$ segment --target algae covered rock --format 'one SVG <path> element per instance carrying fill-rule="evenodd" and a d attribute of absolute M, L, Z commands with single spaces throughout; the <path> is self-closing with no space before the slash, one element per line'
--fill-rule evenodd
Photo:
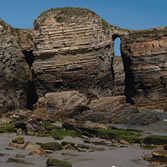
<path fill-rule="evenodd" d="M 52 158 L 48 158 L 47 163 L 46 161 L 47 166 L 61 167 L 71 167 L 73 166 L 69 163 L 65 161 L 59 160 Z"/>
<path fill-rule="evenodd" d="M 21 159 L 13 158 L 8 158 L 7 163 L 13 163 L 25 165 L 33 165 L 33 164 Z"/>
<path fill-rule="evenodd" d="M 24 138 L 23 137 L 19 137 L 14 139 L 13 138 L 12 143 L 23 144 L 24 144 Z"/>
<path fill-rule="evenodd" d="M 159 144 L 157 145 L 167 144 L 167 136 L 152 135 L 145 137 L 144 139 L 144 143 L 149 144 Z"/>
<path fill-rule="evenodd" d="M 45 143 L 39 144 L 42 146 L 40 147 L 46 150 L 50 150 L 54 151 L 61 150 L 63 149 L 62 145 L 56 142 L 47 142 L 49 143 Z"/>
<path fill-rule="evenodd" d="M 152 152 L 152 156 L 155 158 L 162 160 L 162 159 L 166 161 L 167 161 L 167 151 L 165 150 L 159 150 L 161 151 L 156 151 Z"/>

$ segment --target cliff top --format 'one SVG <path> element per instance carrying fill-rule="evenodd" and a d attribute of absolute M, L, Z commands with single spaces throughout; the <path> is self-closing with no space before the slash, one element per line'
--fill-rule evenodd
<path fill-rule="evenodd" d="M 77 18 L 83 18 L 88 19 L 92 17 L 97 17 L 101 18 L 102 22 L 102 28 L 105 30 L 112 28 L 115 29 L 120 29 L 120 27 L 112 25 L 107 22 L 99 16 L 94 12 L 86 8 L 67 7 L 63 8 L 52 8 L 48 10 L 47 10 L 40 14 L 34 22 L 34 27 L 36 27 L 39 23 L 41 24 L 48 18 L 52 15 L 53 16 L 54 14 L 54 19 L 59 23 L 67 22 L 71 22 L 71 18 L 74 22 L 80 21 L 81 20 Z"/>
<path fill-rule="evenodd" d="M 11 26 L 5 22 L 0 18 L 0 34 L 2 35 L 6 33 L 7 30 L 8 32 L 11 31 Z"/>
<path fill-rule="evenodd" d="M 131 30 L 130 37 L 130 38 L 134 39 L 141 38 L 148 38 L 153 37 L 158 38 L 156 37 L 166 36 L 167 34 L 167 27 L 162 27 L 158 28 L 153 28 L 144 30 L 132 31 Z"/>
<path fill-rule="evenodd" d="M 96 13 L 86 8 L 81 8 L 69 7 L 66 7 L 62 8 L 52 8 L 47 10 L 42 13 L 41 14 L 39 17 L 48 16 L 50 15 L 48 14 L 55 13 L 58 15 L 64 15 L 64 17 L 77 17 L 82 16 L 84 17 L 91 13 L 92 15 L 96 15 Z"/>
<path fill-rule="evenodd" d="M 36 24 L 37 20 L 40 20 L 40 22 L 44 22 L 46 18 L 51 17 L 49 16 L 54 15 L 55 20 L 60 23 L 68 21 L 69 18 L 74 17 L 85 17 L 90 15 L 92 16 L 96 16 L 96 13 L 88 9 L 84 8 L 78 8 L 70 7 L 66 7 L 64 8 L 52 8 L 48 10 L 47 10 L 42 13 L 38 17 L 34 22 L 34 27 Z"/>

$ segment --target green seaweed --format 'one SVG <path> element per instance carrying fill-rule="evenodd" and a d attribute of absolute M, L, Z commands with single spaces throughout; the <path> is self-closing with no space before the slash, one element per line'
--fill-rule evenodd
<path fill-rule="evenodd" d="M 167 144 L 167 136 L 153 135 L 149 135 L 151 136 L 146 136 L 144 139 L 144 143 L 149 144 L 157 144 L 158 145 Z"/>
<path fill-rule="evenodd" d="M 73 166 L 69 163 L 65 161 L 59 160 L 52 158 L 48 158 L 47 163 L 46 161 L 47 166 L 51 166 L 60 167 L 71 167 Z"/>
<path fill-rule="evenodd" d="M 138 133 L 134 132 L 130 130 L 130 131 L 122 129 L 98 129 L 96 132 L 96 134 L 98 137 L 110 139 L 115 139 L 119 141 L 121 139 L 123 139 L 131 143 L 141 143 L 143 142 L 143 138 L 139 137 Z"/>
<path fill-rule="evenodd" d="M 55 139 L 63 139 L 65 137 L 69 137 L 67 136 L 74 137 L 80 137 L 81 136 L 78 132 L 71 130 L 58 129 L 56 130 L 52 130 L 51 134 L 50 135 Z"/>
<path fill-rule="evenodd" d="M 8 158 L 7 163 L 14 163 L 28 165 L 33 165 L 33 164 L 21 159 L 12 158 Z"/>
<path fill-rule="evenodd" d="M 65 137 L 69 137 L 67 136 L 74 137 L 80 137 L 81 135 L 81 134 L 73 130 L 66 130 L 62 128 L 57 128 L 56 126 L 49 122 L 46 122 L 42 123 L 42 128 L 43 126 L 46 131 L 43 135 L 42 133 L 42 136 L 48 136 L 52 137 L 57 140 L 61 140 Z"/>
<path fill-rule="evenodd" d="M 47 143 L 40 143 L 41 148 L 42 148 L 46 150 L 50 150 L 54 151 L 61 150 L 63 149 L 62 145 L 56 142 L 49 142 Z"/>
<path fill-rule="evenodd" d="M 10 124 L 4 124 L 0 125 L 0 133 L 16 133 L 17 132 L 16 128 L 15 128 L 13 123 L 8 123 Z"/>

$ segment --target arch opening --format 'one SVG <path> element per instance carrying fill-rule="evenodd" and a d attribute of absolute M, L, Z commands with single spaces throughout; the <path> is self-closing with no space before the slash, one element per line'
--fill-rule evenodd
<path fill-rule="evenodd" d="M 113 36 L 114 48 L 112 64 L 112 72 L 113 80 L 115 87 L 116 91 L 115 95 L 125 95 L 125 82 L 124 84 L 125 77 L 124 66 L 121 53 L 121 41 L 120 36 L 116 35 Z"/>

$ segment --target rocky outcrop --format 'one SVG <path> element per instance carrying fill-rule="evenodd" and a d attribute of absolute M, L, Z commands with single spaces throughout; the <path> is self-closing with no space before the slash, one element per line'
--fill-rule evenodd
<path fill-rule="evenodd" d="M 34 119 L 49 120 L 55 120 L 59 117 L 61 117 L 61 118 L 72 113 L 73 114 L 78 107 L 87 106 L 88 102 L 88 100 L 86 96 L 81 93 L 80 93 L 77 91 L 65 91 L 61 92 L 53 93 L 48 93 L 43 97 L 39 98 L 38 102 L 35 104 L 34 108 L 34 112 L 32 116 Z"/>
<path fill-rule="evenodd" d="M 31 78 L 31 74 L 30 69 L 20 48 L 17 42 L 17 40 L 14 34 L 14 30 L 11 26 L 7 24 L 2 20 L 0 18 L 0 71 L 0 79 L 1 77 L 0 86 L 0 112 L 6 112 L 17 109 L 18 108 L 26 108 L 27 102 L 27 81 L 32 79 Z"/>
<path fill-rule="evenodd" d="M 33 109 L 33 105 L 39 100 L 36 105 L 34 114 L 39 117 L 38 107 L 43 111 L 57 110 L 58 111 L 69 111 L 65 113 L 77 119 L 90 120 L 95 122 L 130 123 L 134 124 L 136 121 L 140 124 L 157 120 L 154 116 L 138 111 L 136 107 L 125 102 L 136 103 L 143 109 L 140 104 L 143 103 L 151 104 L 153 100 L 159 101 L 162 100 L 163 109 L 167 106 L 165 101 L 167 96 L 167 66 L 166 62 L 167 46 L 167 28 L 160 28 L 141 31 L 133 31 L 125 30 L 107 23 L 99 16 L 93 12 L 87 9 L 77 8 L 60 8 L 56 9 L 51 9 L 41 14 L 34 22 L 34 29 L 25 30 L 12 28 L 11 26 L 0 20 L 0 75 L 1 79 L 0 84 L 0 111 L 7 111 L 19 109 Z M 114 56 L 114 41 L 117 37 L 121 37 L 121 46 L 122 58 Z M 140 119 L 143 115 L 145 119 Z"/>
<path fill-rule="evenodd" d="M 93 122 L 108 123 L 128 124 L 139 125 L 146 125 L 157 121 L 160 119 L 153 113 L 151 113 L 143 111 L 139 111 L 135 106 L 128 103 L 126 103 L 126 97 L 124 96 L 113 96 L 109 97 L 102 97 L 98 99 L 91 101 L 89 105 L 88 106 L 87 110 L 83 111 L 80 115 L 77 115 L 77 114 L 73 117 L 79 120 L 82 120 L 86 121 L 88 120 Z"/>
<path fill-rule="evenodd" d="M 125 84 L 126 86 L 126 94 L 128 101 L 138 103 L 155 100 L 164 100 L 167 96 L 167 66 L 166 62 L 167 58 L 166 56 L 167 52 L 167 28 L 156 28 L 158 29 L 153 29 L 141 31 L 136 31 L 132 32 L 128 35 L 122 37 L 121 49 L 123 58 L 126 76 Z"/>
<path fill-rule="evenodd" d="M 113 54 L 114 51 L 113 46 L 114 41 L 112 39 L 113 34 L 120 32 L 117 27 L 110 25 L 106 22 L 100 17 L 93 12 L 87 9 L 75 8 L 62 8 L 60 9 L 52 9 L 47 11 L 43 13 L 35 20 L 34 25 L 35 29 L 34 46 L 34 52 L 36 59 L 33 65 L 34 72 L 36 76 L 35 81 L 37 89 L 37 95 L 42 96 L 48 92 L 64 90 L 78 90 L 90 96 L 101 96 L 109 94 L 112 94 L 113 82 L 112 68 Z"/>

